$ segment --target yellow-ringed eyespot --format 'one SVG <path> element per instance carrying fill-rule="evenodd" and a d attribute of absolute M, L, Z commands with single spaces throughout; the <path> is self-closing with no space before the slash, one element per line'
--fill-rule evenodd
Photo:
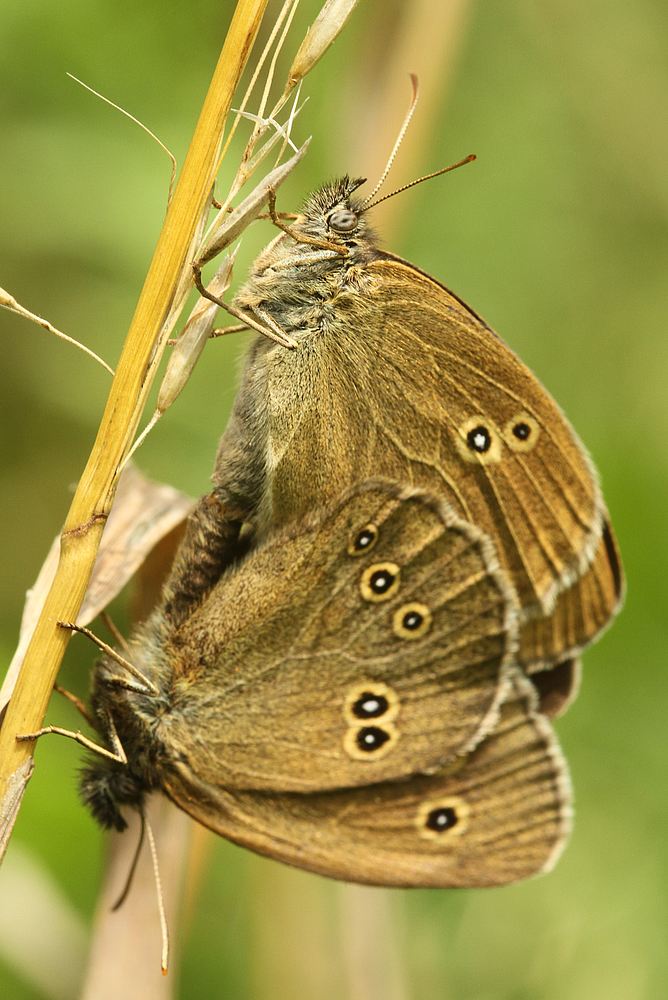
<path fill-rule="evenodd" d="M 497 430 L 487 418 L 474 416 L 468 419 L 455 433 L 455 442 L 459 453 L 465 461 L 483 464 L 498 462 L 501 458 L 501 440 Z"/>
<path fill-rule="evenodd" d="M 390 751 L 397 741 L 399 735 L 395 725 L 391 722 L 383 722 L 383 724 L 358 726 L 351 726 L 346 733 L 343 740 L 344 748 L 350 757 L 357 760 L 370 762 L 382 758 Z"/>
<path fill-rule="evenodd" d="M 505 424 L 502 432 L 504 440 L 510 449 L 517 452 L 527 452 L 532 450 L 537 443 L 540 432 L 540 428 L 536 420 L 529 414 L 522 412 L 515 416 Z"/>
<path fill-rule="evenodd" d="M 359 726 L 367 720 L 377 720 L 381 724 L 394 720 L 398 714 L 399 706 L 399 700 L 395 691 L 385 683 L 376 681 L 362 681 L 349 689 L 345 697 L 343 713 L 347 722 L 355 726 Z"/>
<path fill-rule="evenodd" d="M 374 564 L 365 569 L 360 580 L 360 591 L 363 598 L 368 601 L 376 603 L 388 600 L 398 591 L 400 579 L 400 567 L 394 562 L 383 562 Z"/>
<path fill-rule="evenodd" d="M 470 808 L 464 800 L 456 796 L 451 796 L 438 800 L 427 800 L 420 805 L 416 818 L 416 825 L 421 836 L 427 839 L 444 842 L 448 839 L 460 836 L 466 830 L 470 813 Z"/>
<path fill-rule="evenodd" d="M 430 609 L 424 604 L 419 602 L 413 602 L 403 605 L 394 611 L 392 619 L 393 632 L 400 638 L 411 640 L 419 639 L 429 631 L 432 623 L 432 617 Z"/>
<path fill-rule="evenodd" d="M 348 545 L 347 550 L 348 554 L 352 556 L 361 556 L 372 549 L 376 544 L 378 537 L 378 529 L 373 523 L 368 523 L 354 533 Z"/>

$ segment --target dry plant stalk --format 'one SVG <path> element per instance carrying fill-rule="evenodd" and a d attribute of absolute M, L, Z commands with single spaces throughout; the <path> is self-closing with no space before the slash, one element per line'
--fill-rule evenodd
<path fill-rule="evenodd" d="M 57 675 L 70 635 L 57 627 L 57 620 L 75 620 L 85 593 L 121 469 L 137 428 L 156 365 L 156 344 L 175 300 L 183 289 L 200 221 L 206 211 L 219 161 L 223 128 L 233 95 L 261 23 L 267 0 L 239 0 L 170 205 L 121 355 L 93 448 L 80 480 L 62 532 L 60 558 L 55 578 L 28 649 L 0 733 L 0 857 L 4 854 L 33 765 L 31 744 L 16 742 L 16 734 L 36 731 L 42 724 Z"/>
<path fill-rule="evenodd" d="M 298 111 L 299 81 L 314 66 L 338 34 L 356 2 L 327 1 L 294 60 L 282 96 L 266 117 L 266 108 L 278 56 L 299 0 L 285 0 L 259 59 L 242 103 L 242 113 L 265 62 L 271 56 L 257 115 L 245 115 L 256 122 L 224 204 L 205 235 L 211 191 L 221 158 L 222 132 L 234 90 L 243 71 L 266 6 L 266 0 L 239 0 L 156 250 L 120 360 L 97 437 L 61 535 L 57 569 L 30 642 L 24 635 L 14 662 L 18 670 L 24 647 L 28 645 L 0 735 L 0 856 L 4 853 L 32 767 L 32 743 L 16 743 L 15 735 L 40 729 L 69 635 L 57 628 L 57 620 L 77 620 L 86 595 L 87 619 L 103 597 L 111 599 L 113 587 L 127 578 L 128 566 L 109 566 L 105 555 L 90 588 L 91 574 L 120 474 L 135 439 L 136 448 L 159 415 L 173 402 L 202 350 L 204 339 L 213 324 L 215 309 L 202 299 L 195 307 L 163 380 L 156 415 L 139 439 L 135 438 L 144 403 L 163 351 L 192 285 L 192 260 L 201 265 L 230 243 L 260 212 L 272 192 L 303 157 L 309 140 L 282 167 L 277 165 L 290 141 L 290 129 Z M 100 911 L 85 989 L 86 995 L 101 997 L 101 984 L 122 981 L 124 995 L 137 997 L 136 952 L 131 950 L 132 970 L 118 966 L 116 979 L 111 975 L 118 960 L 119 933 L 138 947 L 151 923 L 144 917 L 155 905 L 152 885 L 135 887 L 133 906 L 120 923 L 110 924 L 106 911 Z M 179 813 L 180 846 L 173 844 L 165 881 L 165 896 L 174 911 L 181 886 L 189 819 Z M 233 212 L 231 201 L 279 141 L 281 148 L 274 168 Z M 233 254 L 224 261 L 209 287 L 219 296 L 230 282 Z M 6 294 L 0 303 L 60 335 L 47 321 L 32 315 Z M 139 947 L 148 980 L 155 986 L 155 949 Z M 150 494 L 157 503 L 161 488 L 147 482 L 129 489 L 132 496 Z M 279 126 L 275 117 L 297 88 L 287 126 Z M 11 695 L 14 673 L 4 680 L 3 695 Z M 36 618 L 43 594 L 35 594 L 31 612 Z M 174 510 L 160 522 L 173 532 Z M 170 805 L 163 820 L 167 830 L 176 810 Z M 186 512 L 188 498 L 179 498 L 179 511 Z M 108 872 L 105 893 L 117 866 Z M 241 117 L 238 113 L 224 149 Z M 171 988 L 162 986 L 160 995 L 168 996 Z M 126 479 L 137 474 L 126 468 Z M 162 530 L 157 523 L 150 527 L 155 532 Z"/>
<path fill-rule="evenodd" d="M 54 327 L 49 321 L 25 308 L 8 292 L 0 287 L 0 307 L 23 317 L 40 326 L 48 332 L 77 348 L 88 355 L 97 362 L 113 376 L 115 371 L 100 357 L 88 347 Z"/>
<path fill-rule="evenodd" d="M 86 595 L 78 613 L 77 623 L 84 626 L 90 624 L 111 602 L 138 571 L 154 549 L 186 519 L 194 503 L 193 499 L 168 485 L 152 482 L 131 464 L 126 464 L 119 480 L 114 504 L 105 528 Z M 30 588 L 24 607 L 18 644 L 0 689 L 0 717 L 11 698 L 26 650 L 55 575 L 59 560 L 60 536 L 54 539 L 36 579 Z"/>

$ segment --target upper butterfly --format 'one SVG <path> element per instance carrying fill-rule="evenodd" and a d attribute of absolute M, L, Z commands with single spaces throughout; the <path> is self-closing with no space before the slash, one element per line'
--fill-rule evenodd
<path fill-rule="evenodd" d="M 362 182 L 345 177 L 321 188 L 308 199 L 297 221 L 262 251 L 234 302 L 237 311 L 268 328 L 291 335 L 299 347 L 290 352 L 258 334 L 251 348 L 233 414 L 221 442 L 214 475 L 214 498 L 219 505 L 219 531 L 232 541 L 242 521 L 251 521 L 258 537 L 323 505 L 347 486 L 368 476 L 383 476 L 419 486 L 444 499 L 458 515 L 490 536 L 520 600 L 522 626 L 517 660 L 530 672 L 561 664 L 567 690 L 574 685 L 573 657 L 601 631 L 619 606 L 623 585 L 621 566 L 593 465 L 566 418 L 540 382 L 474 311 L 434 279 L 407 262 L 378 249 L 365 214 L 365 204 L 353 195 Z M 228 556 L 221 550 L 218 572 Z"/>

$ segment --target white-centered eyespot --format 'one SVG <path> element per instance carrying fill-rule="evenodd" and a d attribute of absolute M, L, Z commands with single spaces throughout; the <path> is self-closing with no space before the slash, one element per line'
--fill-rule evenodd
<path fill-rule="evenodd" d="M 484 417 L 475 416 L 470 418 L 461 425 L 455 433 L 455 442 L 459 453 L 465 461 L 480 464 L 487 464 L 498 462 L 501 458 L 501 439 L 497 430 L 490 420 Z"/>
<path fill-rule="evenodd" d="M 398 591 L 400 580 L 400 567 L 394 562 L 383 562 L 374 564 L 365 569 L 360 580 L 360 591 L 363 598 L 368 601 L 376 603 L 388 600 Z"/>
<path fill-rule="evenodd" d="M 395 720 L 399 710 L 399 699 L 397 693 L 388 685 L 382 682 L 372 681 L 363 681 L 350 688 L 345 697 L 343 713 L 346 720 L 350 725 L 359 726 L 370 720 L 382 725 L 388 722 Z"/>
<path fill-rule="evenodd" d="M 432 615 L 430 609 L 424 604 L 417 601 L 403 605 L 395 610 L 392 619 L 392 625 L 395 635 L 402 639 L 413 640 L 421 638 L 429 631 L 432 623 Z"/>
<path fill-rule="evenodd" d="M 382 720 L 375 724 L 356 726 L 351 726 L 345 734 L 343 742 L 345 750 L 352 759 L 370 762 L 382 758 L 391 750 L 398 740 L 398 732 L 394 723 Z"/>
<path fill-rule="evenodd" d="M 377 526 L 372 523 L 368 523 L 361 528 L 355 531 L 350 540 L 347 549 L 348 554 L 355 557 L 363 555 L 373 549 L 377 542 L 379 533 Z"/>
<path fill-rule="evenodd" d="M 454 796 L 431 800 L 426 800 L 419 806 L 416 817 L 416 826 L 421 837 L 434 841 L 444 843 L 453 838 L 461 836 L 466 830 L 470 813 L 470 807 L 462 798 Z"/>

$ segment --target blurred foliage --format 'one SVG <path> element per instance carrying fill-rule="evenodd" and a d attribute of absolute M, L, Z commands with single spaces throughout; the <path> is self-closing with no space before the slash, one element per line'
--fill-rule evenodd
<path fill-rule="evenodd" d="M 666 703 L 665 552 L 667 345 L 665 334 L 668 215 L 666 104 L 668 85 L 665 5 L 659 1 L 491 0 L 478 4 L 373 0 L 360 6 L 345 33 L 305 85 L 310 101 L 295 129 L 299 138 L 314 134 L 312 151 L 281 192 L 281 207 L 290 208 L 331 173 L 378 171 L 408 100 L 407 72 L 420 72 L 424 100 L 389 183 L 394 185 L 476 151 L 477 164 L 410 192 L 378 210 L 377 224 L 392 249 L 439 277 L 482 312 L 541 377 L 570 416 L 598 463 L 630 582 L 626 608 L 612 631 L 585 658 L 585 680 L 579 701 L 557 728 L 572 769 L 578 804 L 575 834 L 554 874 L 502 890 L 445 892 L 350 889 L 275 865 L 217 840 L 211 869 L 182 940 L 181 996 L 285 997 L 490 1000 L 653 1000 L 667 991 L 666 908 Z M 68 69 L 141 118 L 182 158 L 231 13 L 232 1 L 195 0 L 188 4 L 65 1 L 54 6 L 29 0 L 0 8 L 2 151 L 0 195 L 0 283 L 29 307 L 115 363 L 164 212 L 169 167 L 165 156 L 134 125 L 66 79 Z M 1 313 L 3 563 L 0 642 L 6 663 L 14 646 L 23 598 L 62 519 L 94 435 L 109 378 L 89 360 L 25 321 Z M 75 797 L 76 748 L 65 740 L 41 746 L 12 849 L 30 852 L 84 927 L 90 923 L 100 871 L 102 837 Z M 196 495 L 205 491 L 217 441 L 230 408 L 243 335 L 208 347 L 189 387 L 140 452 L 144 471 Z M 362 987 L 350 968 L 351 927 L 382 899 L 392 924 L 363 957 L 380 972 L 376 990 Z M 19 1000 L 58 995 L 56 967 L 47 993 L 30 984 L 0 941 L 0 995 Z M 73 642 L 63 683 L 84 693 L 92 651 Z M 272 232 L 261 223 L 243 240 L 237 277 Z M 302 0 L 289 56 L 320 5 Z M 53 701 L 50 721 L 77 725 L 68 707 Z M 29 894 L 2 902 L 18 918 Z"/>

